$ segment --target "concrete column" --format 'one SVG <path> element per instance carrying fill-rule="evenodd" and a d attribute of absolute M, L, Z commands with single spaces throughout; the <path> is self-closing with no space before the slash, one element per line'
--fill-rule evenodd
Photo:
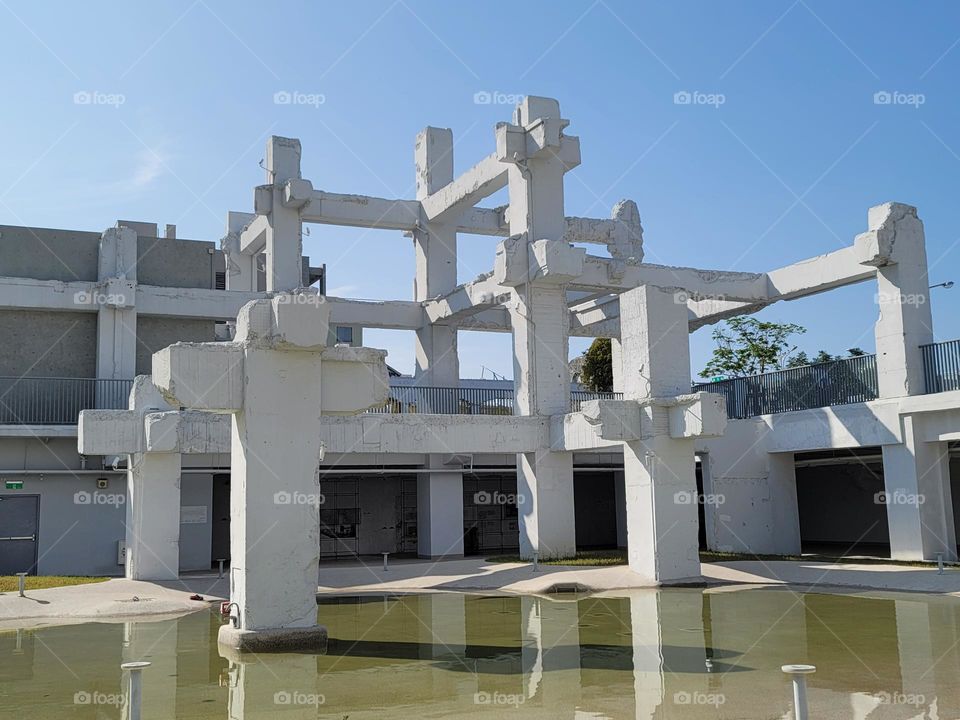
<path fill-rule="evenodd" d="M 319 557 L 319 491 L 318 473 L 320 446 L 318 418 L 321 405 L 321 359 L 319 354 L 245 347 L 243 362 L 244 370 L 243 409 L 233 416 L 231 439 L 231 600 L 238 604 L 241 630 L 312 627 L 317 623 L 316 593 Z"/>
<path fill-rule="evenodd" d="M 180 493 L 181 458 L 179 452 L 163 453 L 151 453 L 129 454 L 127 480 L 126 575 L 127 579 L 156 581 L 177 579 L 179 570 Z"/>
<path fill-rule="evenodd" d="M 889 203 L 869 209 L 867 236 L 874 236 L 880 258 L 874 261 L 877 266 L 877 301 L 880 314 L 875 326 L 879 393 L 882 398 L 923 394 L 924 378 L 920 345 L 933 342 L 932 318 L 929 300 L 929 285 L 923 225 L 914 207 L 895 203 Z"/>
<path fill-rule="evenodd" d="M 302 227 L 299 208 L 283 206 L 283 184 L 290 179 L 300 179 L 301 145 L 299 139 L 271 136 L 267 146 L 266 167 L 267 183 L 272 186 L 272 204 L 266 236 L 266 291 L 288 291 L 301 287 L 303 283 L 302 254 Z"/>
<path fill-rule="evenodd" d="M 653 437 L 624 443 L 624 456 L 628 536 L 628 556 L 631 570 L 658 583 L 674 582 L 699 576 L 697 495 L 693 438 L 670 438 L 667 408 L 650 405 L 642 408 L 649 418 Z M 639 400 L 690 394 L 689 350 L 686 305 L 670 293 L 651 286 L 642 286 L 620 295 L 625 398 Z"/>
<path fill-rule="evenodd" d="M 99 246 L 98 283 L 92 302 L 96 304 L 98 313 L 96 366 L 98 378 L 113 379 L 133 379 L 136 370 L 137 318 L 135 303 L 136 296 L 137 232 L 127 227 L 108 228 L 102 235 Z"/>
<path fill-rule="evenodd" d="M 611 338 L 611 354 L 613 382 L 612 391 L 622 393 L 624 390 L 622 345 L 619 338 Z"/>
<path fill-rule="evenodd" d="M 617 544 L 618 548 L 627 548 L 627 528 L 626 505 L 625 482 L 625 473 L 622 471 L 614 471 L 614 483 L 616 512 L 617 534 Z"/>
<path fill-rule="evenodd" d="M 463 555 L 463 491 L 462 472 L 452 471 L 439 473 L 427 473 L 418 476 L 418 553 L 419 557 L 434 558 Z M 457 284 L 457 234 L 454 226 L 431 223 L 413 232 L 416 259 L 415 300 L 422 301 L 453 291 Z M 426 386 L 456 387 L 459 382 L 459 367 L 456 326 L 429 323 L 416 331 L 416 378 L 418 384 Z M 448 129 L 428 127 L 418 134 L 415 149 L 417 199 L 421 200 L 441 189 L 453 180 L 453 147 L 452 132 Z M 427 455 L 427 469 L 445 469 L 441 455 Z"/>
<path fill-rule="evenodd" d="M 176 343 L 153 355 L 154 383 L 183 407 L 231 415 L 231 605 L 231 623 L 221 627 L 218 640 L 225 649 L 242 651 L 283 650 L 321 650 L 326 643 L 326 629 L 316 624 L 319 551 L 319 506 L 322 501 L 318 473 L 321 451 L 321 414 L 356 414 L 387 401 L 385 352 L 366 348 L 328 346 L 330 306 L 306 291 L 249 302 L 239 310 L 235 341 L 215 343 Z"/>
<path fill-rule="evenodd" d="M 565 228 L 563 178 L 565 167 L 556 153 L 544 152 L 509 165 L 508 176 L 510 234 L 518 241 L 508 264 L 516 268 L 516 280 L 509 309 L 513 334 L 515 415 L 554 415 L 568 412 L 570 385 L 568 365 L 569 347 L 569 316 L 563 279 L 550 281 L 546 265 L 536 266 L 531 264 L 532 244 L 541 240 L 561 242 Z M 541 558 L 573 556 L 576 552 L 572 452 L 539 451 L 518 455 L 518 509 L 520 524 L 520 555 L 528 560 L 536 551 Z M 558 103 L 552 99 L 528 97 L 516 110 L 515 125 L 528 128 L 537 120 L 557 120 L 561 117 Z"/>
<path fill-rule="evenodd" d="M 221 241 L 221 248 L 225 256 L 225 275 L 226 289 L 230 291 L 257 291 L 257 280 L 256 255 L 240 253 L 239 241 L 240 235 L 245 227 L 256 218 L 254 214 L 230 211 L 227 220 L 227 234 Z"/>
<path fill-rule="evenodd" d="M 920 430 L 921 417 L 905 414 L 901 417 L 903 444 L 882 446 L 885 493 L 878 501 L 886 503 L 892 558 L 902 560 L 935 560 L 939 551 L 948 562 L 957 560 L 955 531 L 949 469 L 949 455 L 946 442 L 924 442 Z"/>
<path fill-rule="evenodd" d="M 125 534 L 126 542 L 125 574 L 128 579 L 156 581 L 177 579 L 179 571 L 179 553 L 181 458 L 179 452 L 140 452 L 128 454 L 126 522 Z M 150 376 L 137 376 L 130 394 L 129 409 L 135 412 L 136 436 L 144 437 L 144 417 L 150 411 L 168 411 L 174 409 L 163 397 L 151 381 Z"/>

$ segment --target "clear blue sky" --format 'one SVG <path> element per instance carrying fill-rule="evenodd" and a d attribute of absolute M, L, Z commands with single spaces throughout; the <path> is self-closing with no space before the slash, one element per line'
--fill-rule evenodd
<path fill-rule="evenodd" d="M 250 210 L 253 186 L 263 181 L 259 163 L 269 133 L 301 138 L 304 175 L 322 190 L 413 197 L 413 139 L 424 125 L 453 127 L 458 172 L 493 150 L 493 125 L 510 117 L 510 106 L 474 103 L 476 92 L 556 96 L 582 146 L 583 165 L 566 176 L 567 214 L 605 216 L 618 198 L 634 198 L 641 209 L 647 261 L 709 268 L 762 271 L 841 247 L 865 229 L 867 207 L 892 199 L 917 205 L 926 225 L 931 281 L 960 280 L 960 219 L 955 208 L 960 184 L 960 5 L 953 2 L 854 2 L 767 0 L 744 2 L 494 2 L 220 3 L 25 3 L 0 0 L 0 58 L 3 70 L 3 139 L 0 223 L 101 230 L 121 218 L 177 224 L 180 237 L 215 240 L 222 235 L 226 210 Z M 328 263 L 330 293 L 380 299 L 409 299 L 412 292 L 412 244 L 399 233 L 313 227 L 305 244 L 312 261 Z M 760 317 L 806 325 L 802 349 L 841 352 L 854 345 L 873 350 L 874 289 L 868 284 L 766 309 Z M 479 376 L 482 365 L 511 376 L 509 341 L 505 335 L 461 333 L 461 375 Z M 932 291 L 937 339 L 960 337 L 959 287 Z M 492 267 L 495 239 L 462 236 L 460 277 L 465 281 Z M 413 369 L 412 336 L 403 332 L 368 331 L 365 344 L 388 348 L 390 363 L 407 373 Z M 701 369 L 713 345 L 707 328 L 692 335 L 693 371 Z M 323 96 L 323 104 L 277 105 L 273 95 L 283 91 Z M 723 95 L 723 105 L 674 103 L 681 91 Z M 875 104 L 874 94 L 900 92 L 902 103 Z M 75 103 L 75 93 L 98 93 L 89 104 Z"/>

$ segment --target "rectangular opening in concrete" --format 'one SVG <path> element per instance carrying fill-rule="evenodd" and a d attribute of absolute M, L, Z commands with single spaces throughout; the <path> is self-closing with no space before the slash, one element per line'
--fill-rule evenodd
<path fill-rule="evenodd" d="M 890 546 L 882 460 L 879 447 L 798 453 L 796 457 L 796 479 L 802 552 L 841 556 L 861 556 L 890 557 Z"/>

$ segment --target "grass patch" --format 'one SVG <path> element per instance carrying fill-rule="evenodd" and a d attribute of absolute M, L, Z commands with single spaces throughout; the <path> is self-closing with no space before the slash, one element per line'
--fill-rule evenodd
<path fill-rule="evenodd" d="M 72 576 L 26 576 L 25 581 L 25 590 L 35 590 L 83 584 L 97 583 L 105 581 L 110 578 L 102 577 Z M 17 592 L 19 587 L 19 578 L 15 576 L 0 576 L 0 592 Z"/>
<path fill-rule="evenodd" d="M 849 558 L 811 554 L 802 556 L 790 555 L 778 555 L 700 551 L 700 561 L 704 564 L 734 561 L 790 561 L 823 562 L 842 564 L 870 564 L 895 565 L 911 567 L 936 567 L 936 562 L 900 561 L 883 558 Z M 578 552 L 575 557 L 540 561 L 541 565 L 593 567 L 627 565 L 626 551 L 622 549 Z M 526 562 L 517 555 L 502 555 L 485 558 L 489 563 L 513 563 Z"/>
<path fill-rule="evenodd" d="M 627 564 L 626 550 L 603 550 L 579 552 L 575 557 L 538 561 L 542 565 L 593 566 L 611 566 Z M 503 555 L 486 558 L 487 562 L 500 563 L 510 563 L 529 562 L 523 560 L 517 555 Z"/>

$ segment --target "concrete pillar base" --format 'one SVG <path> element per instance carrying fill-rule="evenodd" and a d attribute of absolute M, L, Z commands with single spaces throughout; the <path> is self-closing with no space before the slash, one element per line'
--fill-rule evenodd
<path fill-rule="evenodd" d="M 227 624 L 220 627 L 218 634 L 218 648 L 221 655 L 228 658 L 232 655 L 246 653 L 262 653 L 266 652 L 283 653 L 295 652 L 319 654 L 325 654 L 327 649 L 328 634 L 326 626 L 317 625 L 304 627 L 278 628 L 255 630 L 246 630 Z"/>

